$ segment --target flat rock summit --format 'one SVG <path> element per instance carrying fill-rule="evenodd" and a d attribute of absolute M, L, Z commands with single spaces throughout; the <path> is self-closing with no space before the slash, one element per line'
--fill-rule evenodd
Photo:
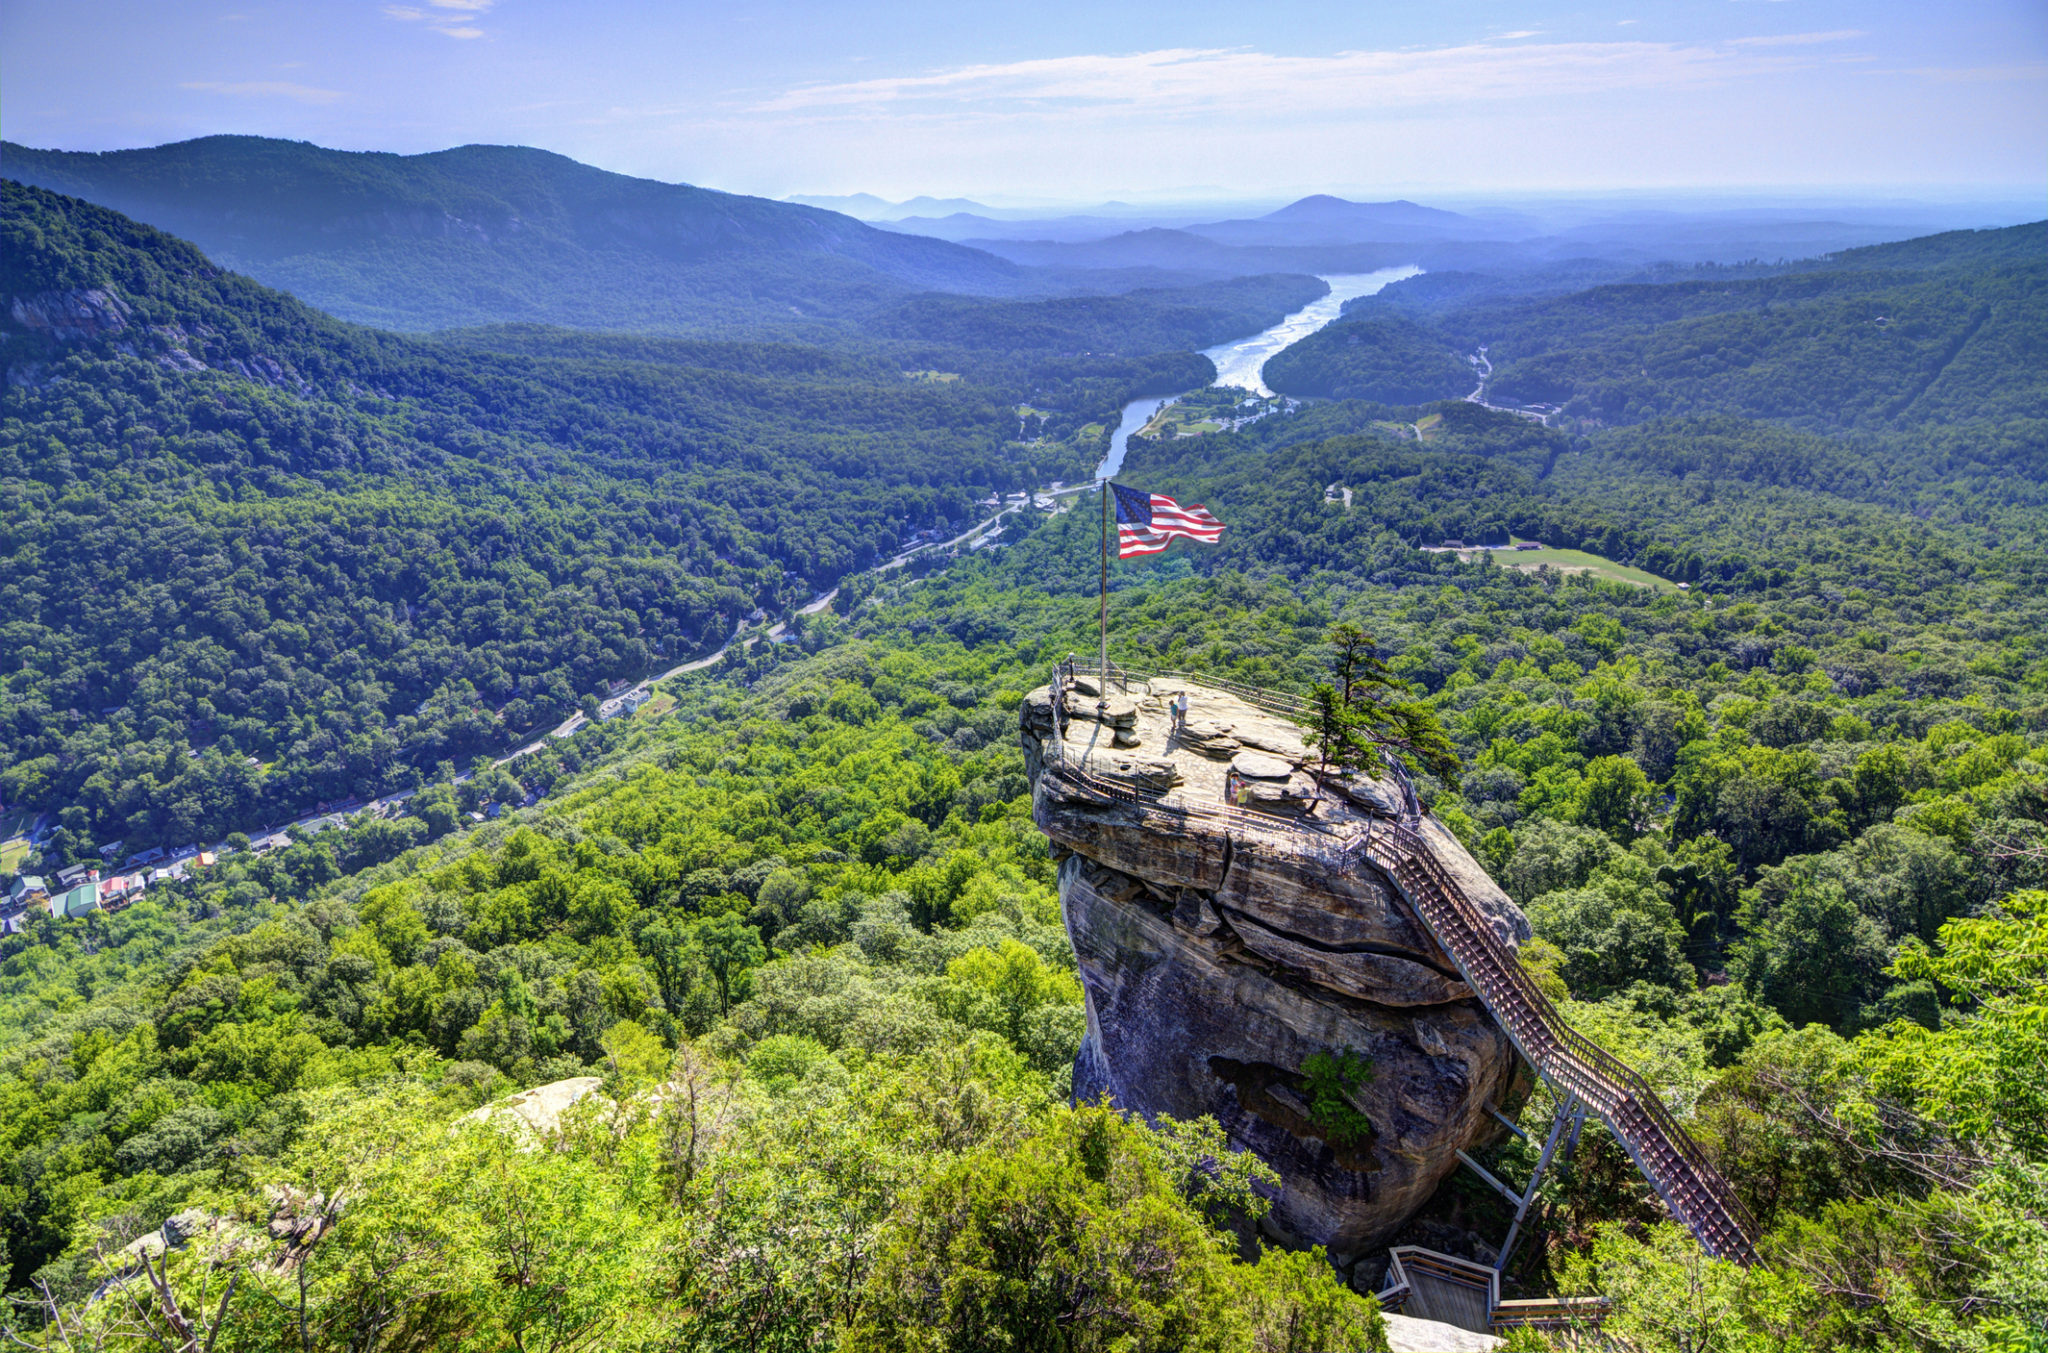
<path fill-rule="evenodd" d="M 1458 1164 L 1457 1155 L 1501 1131 L 1486 1106 L 1509 1107 L 1526 1095 L 1530 1080 L 1512 1045 L 1397 890 L 1356 848 L 1375 824 L 1404 816 L 1406 791 L 1390 776 L 1319 784 L 1300 729 L 1258 696 L 1160 676 L 1100 694 L 1092 676 L 1027 695 L 1020 716 L 1036 821 L 1060 855 L 1060 901 L 1086 992 L 1088 1025 L 1073 1076 L 1078 1100 L 1106 1094 L 1127 1111 L 1187 1118 L 1213 1114 L 1234 1142 L 1273 1165 L 1283 1180 L 1264 1227 L 1284 1242 L 1322 1245 L 1347 1270 L 1386 1243 Z M 1512 949 L 1529 936 L 1527 920 L 1451 835 L 1426 816 L 1411 824 Z M 1305 1065 L 1312 1056 L 1351 1051 L 1369 1064 L 1344 1095 L 1371 1130 L 1332 1131 L 1312 1109 Z M 1184 691 L 1190 703 L 1184 725 L 1175 727 L 1170 701 Z"/>

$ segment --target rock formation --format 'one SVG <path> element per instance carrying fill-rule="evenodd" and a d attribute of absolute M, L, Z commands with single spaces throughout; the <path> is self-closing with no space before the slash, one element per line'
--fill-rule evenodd
<path fill-rule="evenodd" d="M 1298 728 L 1231 695 L 1188 683 L 1154 679 L 1099 702 L 1092 688 L 1067 694 L 1059 735 L 1049 688 L 1033 692 L 1022 707 L 1023 743 L 1034 788 L 1034 817 L 1060 854 L 1060 902 L 1086 991 L 1088 1030 L 1074 1069 L 1077 1099 L 1108 1093 L 1119 1106 L 1148 1115 L 1216 1116 L 1234 1141 L 1271 1164 L 1283 1178 L 1266 1228 L 1283 1241 L 1324 1245 L 1342 1267 L 1384 1244 L 1457 1164 L 1456 1151 L 1489 1140 L 1500 1130 L 1485 1106 L 1510 1106 L 1529 1084 L 1511 1045 L 1392 886 L 1352 846 L 1373 821 L 1400 814 L 1404 800 L 1390 778 L 1319 789 Z M 1312 1055 L 1349 1049 L 1369 1060 L 1370 1075 L 1345 1093 L 1371 1130 L 1348 1132 L 1311 1108 L 1305 1064 Z M 1511 946 L 1528 937 L 1527 920 L 1446 831 L 1424 819 L 1423 834 Z M 1184 728 L 1171 729 L 1167 699 L 1185 689 L 1192 701 Z M 1231 813 L 1224 797 L 1259 811 Z"/>

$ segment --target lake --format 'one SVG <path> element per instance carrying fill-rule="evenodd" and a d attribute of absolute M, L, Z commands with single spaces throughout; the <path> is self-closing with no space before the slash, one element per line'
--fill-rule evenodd
<path fill-rule="evenodd" d="M 1421 274 L 1419 266 L 1403 266 L 1362 274 L 1331 275 L 1320 278 L 1331 288 L 1326 295 L 1258 334 L 1203 351 L 1218 370 L 1217 386 L 1237 386 L 1267 397 L 1274 393 L 1263 382 L 1261 372 L 1267 359 L 1337 319 L 1346 301 L 1374 294 L 1391 283 Z M 1119 473 L 1126 453 L 1128 438 L 1147 424 L 1159 411 L 1179 396 L 1152 396 L 1126 404 L 1106 457 L 1096 471 L 1096 479 L 1108 479 Z"/>
<path fill-rule="evenodd" d="M 1331 289 L 1326 295 L 1259 334 L 1203 351 L 1219 370 L 1215 385 L 1240 387 L 1265 397 L 1275 393 L 1263 383 L 1262 368 L 1269 358 L 1337 319 L 1347 301 L 1377 293 L 1388 284 L 1421 274 L 1422 268 L 1404 265 L 1363 274 L 1330 275 L 1321 278 Z"/>

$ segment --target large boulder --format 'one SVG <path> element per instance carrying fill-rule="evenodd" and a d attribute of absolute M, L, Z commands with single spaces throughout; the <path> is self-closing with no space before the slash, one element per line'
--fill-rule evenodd
<path fill-rule="evenodd" d="M 1306 777 L 1306 753 L 1266 720 L 1194 689 L 1200 736 L 1185 739 L 1152 719 L 1146 694 L 1134 691 L 1138 717 L 1129 728 L 1156 761 L 1174 762 L 1179 776 L 1146 766 L 1147 795 L 1105 795 L 1047 768 L 1055 753 L 1049 692 L 1026 697 L 1023 732 L 1038 824 L 1056 844 L 1061 907 L 1087 996 L 1087 1033 L 1074 1070 L 1076 1098 L 1108 1097 L 1140 1115 L 1215 1116 L 1237 1146 L 1260 1155 L 1282 1178 L 1266 1228 L 1283 1241 L 1324 1245 L 1344 1267 L 1385 1243 L 1458 1165 L 1457 1152 L 1488 1142 L 1501 1130 L 1485 1108 L 1518 1103 L 1529 1084 L 1510 1043 L 1397 892 L 1352 846 L 1374 819 L 1399 812 L 1397 795 L 1331 792 L 1291 816 L 1223 810 L 1225 782 L 1208 732 L 1219 723 L 1254 735 L 1257 757 L 1231 753 L 1254 785 L 1293 786 Z M 1372 1126 L 1364 1140 L 1341 1140 L 1310 1109 L 1304 1066 L 1313 1055 L 1345 1049 L 1365 1056 L 1371 1075 L 1346 1096 Z M 1528 935 L 1526 920 L 1445 832 L 1445 863 L 1483 904 L 1510 945 Z M 1114 782 L 1117 751 L 1076 718 L 1056 761 Z"/>

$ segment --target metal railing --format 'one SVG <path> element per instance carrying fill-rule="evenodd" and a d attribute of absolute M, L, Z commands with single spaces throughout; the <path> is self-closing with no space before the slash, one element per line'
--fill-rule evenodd
<path fill-rule="evenodd" d="M 1340 862 L 1357 852 L 1360 845 L 1359 833 L 1342 825 L 1280 815 L 1229 803 L 1207 804 L 1186 800 L 1167 801 L 1166 791 L 1151 792 L 1131 782 L 1098 774 L 1089 764 L 1088 754 L 1072 750 L 1068 744 L 1066 703 L 1075 674 L 1095 671 L 1092 666 L 1078 666 L 1071 658 L 1056 667 L 1051 688 L 1054 737 L 1042 746 L 1041 762 L 1065 781 L 1094 795 L 1140 809 L 1184 819 L 1204 820 L 1267 832 L 1299 832 L 1338 845 Z"/>
<path fill-rule="evenodd" d="M 1648 1083 L 1621 1061 L 1570 1027 L 1417 833 L 1405 824 L 1392 824 L 1372 837 L 1365 850 L 1374 864 L 1393 879 L 1472 988 L 1535 1069 L 1558 1090 L 1576 1094 L 1600 1115 L 1672 1212 L 1693 1231 L 1709 1254 L 1753 1262 L 1755 1223 L 1731 1189 Z"/>
<path fill-rule="evenodd" d="M 1175 669 L 1124 668 L 1111 661 L 1111 670 L 1126 682 L 1131 679 L 1148 680 L 1159 678 L 1189 682 L 1231 695 L 1263 711 L 1291 719 L 1308 713 L 1312 707 L 1305 699 L 1201 673 Z M 1410 818 L 1418 818 L 1423 812 L 1406 765 L 1388 749 L 1380 748 L 1381 772 L 1392 778 Z M 1064 738 L 1065 692 L 1075 675 L 1096 673 L 1095 664 L 1082 663 L 1072 655 L 1055 666 L 1053 689 L 1056 731 Z M 1343 833 L 1343 829 L 1332 824 L 1245 809 L 1232 810 L 1253 814 L 1251 821 L 1331 835 Z"/>
<path fill-rule="evenodd" d="M 1072 658 L 1056 666 L 1051 690 L 1054 735 L 1041 754 L 1046 769 L 1083 791 L 1140 809 L 1338 843 L 1341 869 L 1362 857 L 1390 878 L 1528 1063 L 1558 1091 L 1577 1095 L 1602 1118 L 1666 1205 L 1712 1255 L 1753 1263 L 1755 1223 L 1734 1192 L 1644 1078 L 1570 1026 L 1418 832 L 1423 812 L 1398 758 L 1382 753 L 1402 792 L 1404 821 L 1379 823 L 1368 817 L 1363 831 L 1224 804 L 1169 803 L 1131 783 L 1104 778 L 1068 748 L 1066 700 L 1080 669 Z M 1222 690 L 1272 713 L 1294 714 L 1306 709 L 1306 702 L 1194 673 L 1115 669 L 1127 677 L 1171 677 Z"/>

